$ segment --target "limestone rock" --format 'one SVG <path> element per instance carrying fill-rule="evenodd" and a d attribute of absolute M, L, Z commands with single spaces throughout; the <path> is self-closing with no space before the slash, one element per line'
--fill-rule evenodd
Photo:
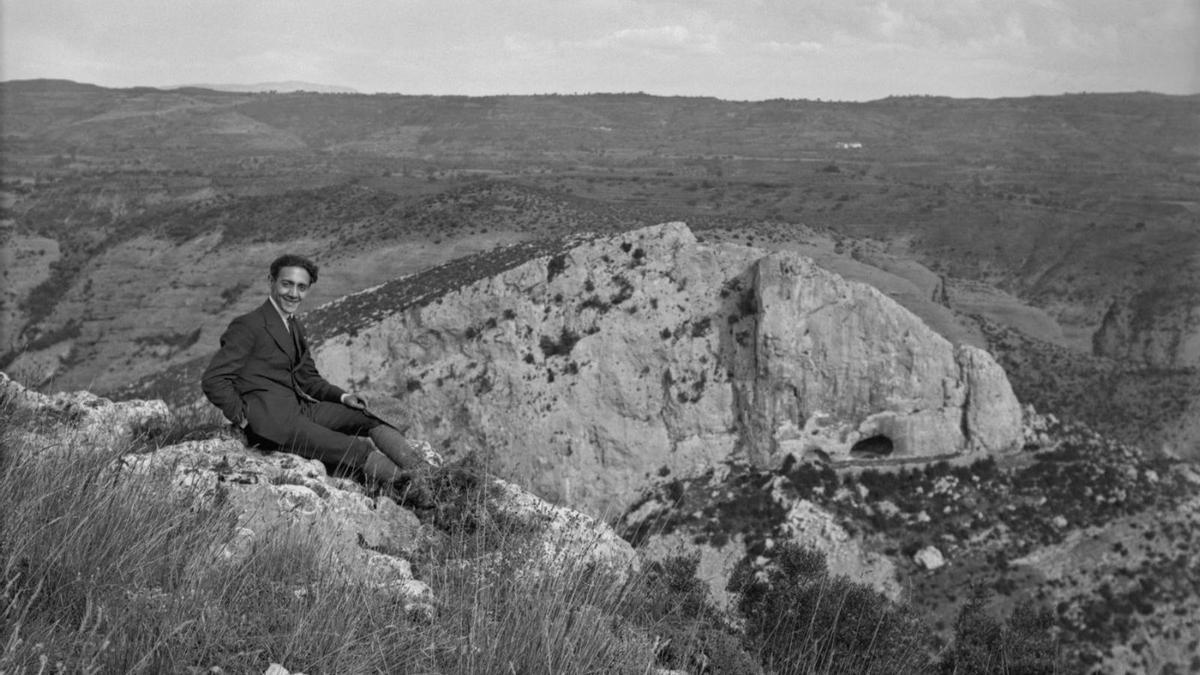
<path fill-rule="evenodd" d="M 969 430 L 969 445 L 972 450 L 990 453 L 998 453 L 1019 449 L 1023 438 L 1023 413 L 1004 371 L 986 351 L 967 345 L 958 345 L 954 353 L 964 379 L 968 398 L 964 407 L 964 427 Z"/>
<path fill-rule="evenodd" d="M 58 435 L 71 435 L 97 445 L 115 445 L 130 441 L 136 434 L 166 426 L 170 417 L 166 404 L 158 400 L 130 400 L 117 403 L 85 391 L 68 392 L 46 395 L 26 388 L 0 371 L 0 400 L 11 406 L 15 414 L 27 414 L 35 416 L 38 425 L 47 426 L 53 425 Z"/>
<path fill-rule="evenodd" d="M 312 322 L 327 331 L 314 351 L 323 372 L 333 380 L 389 399 L 378 407 L 439 448 L 488 453 L 497 475 L 527 484 L 536 494 L 598 514 L 623 511 L 657 475 L 694 476 L 735 455 L 764 466 L 780 464 L 787 455 L 824 457 L 834 462 L 912 461 L 972 452 L 996 452 L 1020 446 L 1020 410 L 1002 372 L 984 351 L 955 347 L 889 298 L 865 285 L 848 282 L 796 253 L 772 253 L 741 245 L 701 245 L 683 223 L 672 223 L 612 236 L 573 240 L 534 259 L 483 270 L 463 262 L 464 281 L 455 288 L 430 288 L 445 283 L 449 272 L 436 270 L 348 297 L 312 312 Z"/>
<path fill-rule="evenodd" d="M 494 484 L 498 489 L 492 496 L 490 507 L 510 521 L 520 523 L 528 530 L 537 533 L 540 560 L 544 570 L 552 573 L 568 564 L 607 570 L 620 578 L 639 566 L 639 559 L 633 548 L 608 525 L 573 509 L 553 505 L 507 481 L 494 478 Z"/>
<path fill-rule="evenodd" d="M 1098 355 L 1126 361 L 1131 361 L 1158 368 L 1194 368 L 1200 365 L 1200 296 L 1192 282 L 1175 279 L 1173 283 L 1164 284 L 1133 297 L 1119 298 L 1113 301 L 1093 337 L 1093 352 Z"/>
<path fill-rule="evenodd" d="M 322 463 L 282 452 L 264 452 L 244 447 L 241 442 L 225 438 L 181 443 L 151 453 L 122 456 L 122 472 L 133 475 L 167 471 L 175 488 L 200 503 L 225 502 L 238 514 L 238 535 L 234 541 L 221 544 L 214 554 L 224 559 L 247 554 L 256 538 L 281 527 L 307 533 L 353 576 L 372 582 L 379 587 L 403 590 L 406 582 L 413 580 L 411 566 L 402 558 L 415 552 L 422 541 L 421 525 L 415 515 L 386 497 L 369 497 L 361 486 L 352 480 L 328 476 Z M 381 561 L 378 552 L 385 550 L 394 561 Z"/>
<path fill-rule="evenodd" d="M 916 563 L 924 569 L 932 571 L 943 567 L 946 563 L 944 556 L 939 549 L 933 546 L 927 546 L 916 553 L 913 558 Z"/>
<path fill-rule="evenodd" d="M 909 457 L 952 455 L 965 450 L 999 451 L 1016 446 L 1020 439 L 1020 408 L 1002 370 L 984 351 L 968 346 L 955 347 L 915 317 L 870 286 L 848 282 L 795 254 L 774 253 L 755 263 L 758 310 L 756 372 L 746 411 L 756 419 L 747 429 L 753 434 L 770 434 L 778 448 L 799 456 L 816 449 L 833 458 Z M 770 442 L 760 441 L 756 447 L 771 448 Z"/>
<path fill-rule="evenodd" d="M 720 251 L 702 248 L 685 226 L 676 224 L 586 242 L 503 271 L 419 305 L 390 306 L 382 296 L 370 310 L 375 320 L 349 334 L 335 334 L 314 349 L 327 377 L 396 396 L 391 409 L 381 409 L 436 446 L 491 454 L 495 473 L 526 485 L 551 501 L 583 508 L 595 515 L 622 509 L 652 472 L 693 473 L 736 451 L 737 406 L 730 383 L 734 358 L 750 359 L 749 350 L 735 346 L 730 320 L 750 287 L 725 288 L 725 281 L 744 275 L 759 252 L 741 247 Z M 357 296 L 343 302 L 368 303 Z"/>
<path fill-rule="evenodd" d="M 304 533 L 350 575 L 400 598 L 408 611 L 422 616 L 432 612 L 432 592 L 424 582 L 415 578 L 408 558 L 431 536 L 416 515 L 385 496 L 373 496 L 353 480 L 328 475 L 323 463 L 288 453 L 259 451 L 231 438 L 212 438 L 175 444 L 152 451 L 120 455 L 112 469 L 114 479 L 131 479 L 155 473 L 167 475 L 174 489 L 197 505 L 227 504 L 238 518 L 230 541 L 215 542 L 209 559 L 194 561 L 199 567 L 249 556 L 257 539 L 280 529 Z M 494 516 L 534 537 L 537 571 L 552 573 L 567 562 L 606 569 L 620 576 L 638 567 L 634 549 L 605 524 L 568 508 L 555 506 L 509 482 L 490 478 L 494 485 L 485 504 Z M 10 401 L 33 420 L 50 420 L 36 433 L 79 451 L 110 453 L 121 450 L 120 435 L 150 421 L 167 424 L 169 415 L 162 401 L 115 403 L 80 392 L 49 397 L 27 390 L 0 373 L 0 398 Z M 62 440 L 64 423 L 91 432 L 91 436 Z M 422 450 L 438 465 L 442 458 L 423 442 Z"/>
<path fill-rule="evenodd" d="M 171 471 L 174 485 L 204 503 L 219 499 L 234 505 L 244 536 L 221 550 L 222 557 L 236 555 L 238 550 L 245 550 L 256 535 L 284 526 L 311 533 L 351 574 L 398 593 L 417 609 L 430 602 L 430 590 L 414 577 L 407 559 L 427 538 L 416 515 L 384 496 L 369 497 L 361 486 L 352 480 L 328 476 L 321 462 L 279 452 L 261 452 L 231 440 L 212 440 L 183 443 L 146 454 L 124 456 L 121 461 L 128 472 Z M 486 507 L 537 537 L 540 564 L 551 572 L 569 560 L 574 564 L 598 566 L 621 575 L 638 566 L 633 548 L 604 524 L 576 511 L 550 504 L 508 482 L 496 479 Z"/>
<path fill-rule="evenodd" d="M 865 549 L 857 538 L 852 537 L 836 520 L 832 514 L 806 500 L 801 499 L 791 502 L 782 528 L 796 544 L 825 552 L 828 568 L 832 574 L 844 575 L 853 581 L 869 585 L 893 600 L 899 600 L 902 589 L 897 578 L 894 564 L 885 556 Z"/>

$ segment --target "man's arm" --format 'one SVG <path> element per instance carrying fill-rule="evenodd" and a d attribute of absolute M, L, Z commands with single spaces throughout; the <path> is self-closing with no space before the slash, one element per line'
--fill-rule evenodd
<path fill-rule="evenodd" d="M 235 384 L 238 374 L 252 350 L 254 343 L 253 333 L 245 321 L 238 319 L 232 322 L 220 339 L 220 349 L 213 357 L 201 380 L 202 388 L 208 400 L 221 409 L 224 415 L 230 422 L 244 428 L 246 424 L 244 404 Z"/>
<path fill-rule="evenodd" d="M 324 379 L 318 371 L 310 353 L 307 349 L 296 372 L 296 380 L 298 384 L 305 393 L 320 401 L 343 402 L 342 398 L 346 391 Z"/>
<path fill-rule="evenodd" d="M 325 380 L 316 367 L 311 351 L 308 347 L 306 337 L 303 331 L 299 335 L 304 347 L 301 361 L 296 370 L 296 382 L 305 393 L 320 401 L 347 403 L 346 399 L 350 398 L 345 390 Z"/>

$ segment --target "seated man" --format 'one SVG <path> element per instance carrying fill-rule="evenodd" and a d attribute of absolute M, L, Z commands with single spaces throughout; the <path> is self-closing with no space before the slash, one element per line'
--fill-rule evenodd
<path fill-rule="evenodd" d="M 220 347 L 202 377 L 202 388 L 208 400 L 221 409 L 227 419 L 245 431 L 249 442 L 321 460 L 332 467 L 359 469 L 372 479 L 389 482 L 429 466 L 419 452 L 394 428 L 366 412 L 366 400 L 326 381 L 317 371 L 302 328 L 293 315 L 318 276 L 318 267 L 307 258 L 291 254 L 279 257 L 270 265 L 268 299 L 257 309 L 234 319 L 220 338 Z"/>

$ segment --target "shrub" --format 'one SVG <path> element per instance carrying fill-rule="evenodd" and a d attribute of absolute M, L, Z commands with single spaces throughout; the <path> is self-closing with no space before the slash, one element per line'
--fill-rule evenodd
<path fill-rule="evenodd" d="M 761 667 L 743 647 L 736 631 L 727 622 L 725 615 L 710 602 L 707 585 L 696 577 L 699 561 L 699 555 L 673 557 L 650 564 L 644 574 L 634 579 L 629 612 L 635 615 L 642 624 L 653 627 L 659 643 L 656 652 L 657 665 L 664 668 L 692 672 L 725 673 L 732 675 L 749 675 L 762 672 Z"/>
<path fill-rule="evenodd" d="M 564 254 L 559 254 L 552 257 L 547 264 L 547 283 L 552 282 L 556 276 L 564 272 L 567 266 L 567 256 Z"/>
<path fill-rule="evenodd" d="M 1053 633 L 1055 622 L 1052 612 L 1044 608 L 1038 609 L 1026 600 L 1017 604 L 1008 622 L 1002 623 L 987 613 L 986 607 L 990 594 L 984 587 L 976 587 L 967 603 L 961 610 L 955 626 L 955 640 L 942 663 L 942 673 L 960 675 L 1049 675 L 1061 671 L 1058 645 Z"/>
<path fill-rule="evenodd" d="M 563 327 L 557 340 L 549 336 L 541 336 L 539 342 L 539 346 L 545 358 L 549 358 L 555 356 L 568 356 L 580 338 L 578 334 L 565 327 Z"/>
<path fill-rule="evenodd" d="M 785 544 L 764 577 L 758 577 L 746 562 L 736 570 L 730 582 L 730 590 L 739 594 L 738 608 L 745 620 L 746 641 L 766 669 L 780 674 L 821 672 L 894 673 L 927 673 L 934 664 L 931 655 L 932 633 L 909 608 L 897 605 L 867 585 L 853 582 L 843 576 L 830 576 L 823 552 Z"/>

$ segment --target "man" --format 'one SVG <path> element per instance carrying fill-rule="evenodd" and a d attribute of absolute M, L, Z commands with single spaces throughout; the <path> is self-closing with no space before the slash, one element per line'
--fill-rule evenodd
<path fill-rule="evenodd" d="M 202 388 L 207 398 L 234 424 L 246 432 L 248 442 L 322 460 L 328 465 L 359 469 L 370 478 L 389 482 L 429 466 L 419 452 L 412 448 L 400 432 L 367 413 L 365 399 L 325 381 L 316 368 L 302 328 L 293 315 L 318 277 L 318 267 L 305 257 L 287 253 L 270 264 L 268 299 L 257 309 L 234 319 L 220 339 L 220 347 L 202 377 Z"/>

